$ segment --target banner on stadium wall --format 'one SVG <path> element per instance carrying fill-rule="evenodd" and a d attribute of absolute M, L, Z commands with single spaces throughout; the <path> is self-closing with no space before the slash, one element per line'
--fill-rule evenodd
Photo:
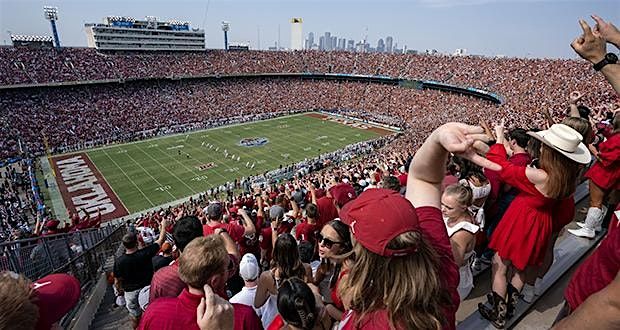
<path fill-rule="evenodd" d="M 362 120 L 358 118 L 353 117 L 330 112 L 321 110 L 319 112 L 326 115 L 331 116 L 342 118 L 370 124 L 372 125 L 381 127 L 386 128 L 392 130 L 401 131 L 401 128 L 380 123 L 374 121 L 366 120 Z"/>

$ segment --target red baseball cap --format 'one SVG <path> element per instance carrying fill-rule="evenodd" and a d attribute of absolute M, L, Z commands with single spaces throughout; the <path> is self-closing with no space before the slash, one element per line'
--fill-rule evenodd
<path fill-rule="evenodd" d="M 33 283 L 33 288 L 36 294 L 36 298 L 34 302 L 39 308 L 39 318 L 36 327 L 37 330 L 41 329 L 50 329 L 53 324 L 61 320 L 63 316 L 69 312 L 77 303 L 80 297 L 81 290 L 79 281 L 73 276 L 66 274 L 51 274 L 40 279 Z"/>
<path fill-rule="evenodd" d="M 53 220 L 48 220 L 45 225 L 46 228 L 55 229 L 60 225 L 60 221 L 55 219 L 51 219 Z"/>
<path fill-rule="evenodd" d="M 390 241 L 401 234 L 406 232 L 419 230 L 419 224 L 415 209 L 409 201 L 393 190 L 385 189 L 369 189 L 361 194 L 358 198 L 344 206 L 339 213 L 340 219 L 350 227 L 355 239 L 367 249 L 374 253 L 387 257 L 408 255 L 416 251 L 415 247 L 401 250 L 392 250 L 386 247 Z"/>
<path fill-rule="evenodd" d="M 329 188 L 329 192 L 339 206 L 341 207 L 343 206 L 352 200 L 356 198 L 356 193 L 353 187 L 349 184 L 342 183 Z"/>
<path fill-rule="evenodd" d="M 238 212 L 239 208 L 235 206 L 236 207 L 232 207 L 229 209 L 229 213 L 234 214 L 236 215 Z"/>

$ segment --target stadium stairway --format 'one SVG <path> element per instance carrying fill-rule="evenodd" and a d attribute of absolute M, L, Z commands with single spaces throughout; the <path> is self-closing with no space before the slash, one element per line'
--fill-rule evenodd
<path fill-rule="evenodd" d="M 112 285 L 107 282 L 106 273 L 112 271 L 114 263 L 115 257 L 123 253 L 124 251 L 123 247 L 119 246 L 114 256 L 108 257 L 102 268 L 103 273 L 100 282 L 100 291 L 104 291 L 103 296 L 93 317 L 87 329 L 94 330 L 113 330 L 117 329 L 122 330 L 131 330 L 132 328 L 127 309 L 123 306 L 116 306 L 116 297 Z"/>
<path fill-rule="evenodd" d="M 506 329 L 514 328 L 522 318 L 526 316 L 530 309 L 534 307 L 539 301 L 545 298 L 547 294 L 553 294 L 548 290 L 553 287 L 570 269 L 579 264 L 583 257 L 587 255 L 605 237 L 606 231 L 604 230 L 596 235 L 594 239 L 579 238 L 573 235 L 567 234 L 558 239 L 554 248 L 554 261 L 549 271 L 542 281 L 542 291 L 540 295 L 535 297 L 531 303 L 527 303 L 520 299 L 516 307 L 515 316 L 506 322 Z M 476 308 L 472 313 L 457 325 L 457 329 L 461 330 L 478 329 L 486 329 L 491 330 L 496 328 L 492 324 L 481 316 Z M 587 182 L 583 182 L 577 189 L 575 193 L 575 204 L 577 205 L 585 199 L 588 195 Z M 489 269 L 485 269 L 477 272 L 476 277 L 482 273 Z"/>
<path fill-rule="evenodd" d="M 89 327 L 90 330 L 114 330 L 118 329 L 123 330 L 132 330 L 131 323 L 127 309 L 123 306 L 115 306 L 115 297 L 113 289 L 111 285 L 106 285 L 106 291 L 102 301 L 95 315 L 92 323 Z"/>

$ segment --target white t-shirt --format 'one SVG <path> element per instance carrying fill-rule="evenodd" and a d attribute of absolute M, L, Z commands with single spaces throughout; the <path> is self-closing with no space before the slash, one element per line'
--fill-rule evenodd
<path fill-rule="evenodd" d="M 256 293 L 257 286 L 251 287 L 246 287 L 244 286 L 241 291 L 229 299 L 229 303 L 236 303 L 246 305 L 252 307 L 255 311 L 258 317 L 261 318 L 266 307 L 266 304 L 259 308 L 254 308 L 254 301 Z"/>

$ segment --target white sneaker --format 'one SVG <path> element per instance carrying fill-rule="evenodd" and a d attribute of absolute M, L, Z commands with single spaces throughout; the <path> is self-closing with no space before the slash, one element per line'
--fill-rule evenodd
<path fill-rule="evenodd" d="M 595 230 L 593 229 L 588 228 L 584 227 L 585 228 L 577 229 L 568 229 L 568 232 L 574 235 L 579 237 L 583 237 L 591 239 L 595 237 Z"/>
<path fill-rule="evenodd" d="M 576 236 L 581 237 L 585 237 L 590 239 L 595 237 L 595 228 L 601 224 L 603 216 L 602 213 L 603 210 L 595 207 L 590 207 L 586 216 L 583 227 L 580 229 L 569 229 L 568 232 Z"/>
<path fill-rule="evenodd" d="M 605 206 L 603 206 L 601 210 L 600 220 L 599 218 L 594 229 L 597 233 L 598 232 L 602 231 L 602 223 L 603 219 L 607 212 L 608 208 Z M 586 226 L 586 224 L 585 220 L 582 222 L 576 222 L 577 225 L 582 228 Z"/>
<path fill-rule="evenodd" d="M 535 290 L 534 286 L 527 284 L 525 284 L 521 292 L 522 298 L 525 302 L 530 303 L 533 301 L 535 294 Z"/>

